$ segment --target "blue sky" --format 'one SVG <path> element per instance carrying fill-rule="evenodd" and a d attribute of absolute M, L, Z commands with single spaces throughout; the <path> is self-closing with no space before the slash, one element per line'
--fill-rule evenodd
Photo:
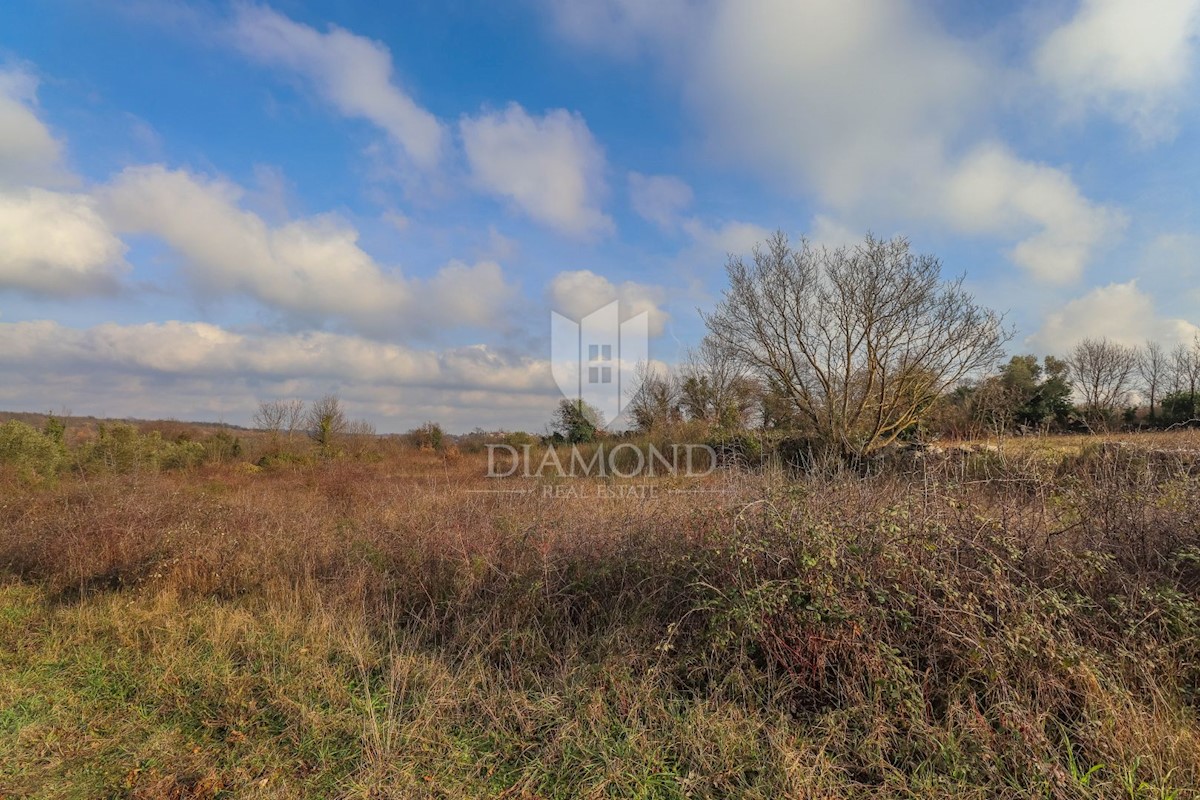
<path fill-rule="evenodd" d="M 46 0 L 0 6 L 0 408 L 247 421 L 258 399 L 339 392 L 353 413 L 395 431 L 435 418 L 451 429 L 543 427 L 557 395 L 548 367 L 550 310 L 576 317 L 617 298 L 627 313 L 651 312 L 651 357 L 671 364 L 704 333 L 698 313 L 720 295 L 726 253 L 743 254 L 775 228 L 831 246 L 852 242 L 866 233 L 907 236 L 1013 323 L 1013 352 L 1061 352 L 1082 336 L 1190 341 L 1200 320 L 1200 159 L 1196 78 L 1200 0 L 1068 0 L 1022 4 L 892 0 L 663 0 L 530 0 L 526 2 L 270 3 L 90 2 Z"/>

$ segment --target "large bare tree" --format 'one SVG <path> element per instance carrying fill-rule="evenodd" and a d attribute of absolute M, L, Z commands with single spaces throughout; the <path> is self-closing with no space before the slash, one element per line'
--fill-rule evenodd
<path fill-rule="evenodd" d="M 1083 409 L 1090 425 L 1106 426 L 1112 422 L 1116 413 L 1128 400 L 1138 362 L 1137 349 L 1106 339 L 1085 338 L 1073 347 L 1067 357 L 1074 386 L 1080 397 Z"/>
<path fill-rule="evenodd" d="M 754 250 L 752 264 L 732 256 L 726 266 L 730 284 L 716 310 L 704 317 L 713 339 L 766 382 L 784 391 L 804 421 L 830 445 L 854 457 L 890 443 L 924 416 L 940 394 L 964 379 L 989 368 L 998 360 L 1008 335 L 999 316 L 980 305 L 963 289 L 962 280 L 944 280 L 938 258 L 913 253 L 904 237 L 886 241 L 869 236 L 855 248 L 817 248 L 804 239 L 795 249 L 780 231 Z"/>

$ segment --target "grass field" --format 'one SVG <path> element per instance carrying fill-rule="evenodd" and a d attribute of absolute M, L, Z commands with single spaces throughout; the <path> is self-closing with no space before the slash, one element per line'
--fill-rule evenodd
<path fill-rule="evenodd" d="M 39 481 L 10 469 L 0 479 L 0 795 L 7 797 L 645 797 L 1195 797 L 1200 778 L 1200 467 L 1194 433 L 1124 438 L 1125 448 L 1078 437 L 1005 440 L 997 448 L 860 475 L 790 476 L 776 469 L 647 480 L 574 482 L 567 494 L 527 480 L 488 481 L 484 456 L 398 449 L 367 459 L 320 460 L 261 469 L 238 460 L 176 471 L 74 472 Z"/>

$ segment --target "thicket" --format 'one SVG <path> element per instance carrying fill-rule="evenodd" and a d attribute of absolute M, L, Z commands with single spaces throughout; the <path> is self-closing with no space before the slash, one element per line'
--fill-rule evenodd
<path fill-rule="evenodd" d="M 981 452 L 975 460 L 860 478 L 841 472 L 796 482 L 771 474 L 718 473 L 700 494 L 661 494 L 642 499 L 561 501 L 534 495 L 472 493 L 478 463 L 397 482 L 392 465 L 327 460 L 298 471 L 227 474 L 201 485 L 169 472 L 150 479 L 116 474 L 13 489 L 0 507 L 0 563 L 12 578 L 44 589 L 50 609 L 63 602 L 53 658 L 61 676 L 76 656 L 61 621 L 84 603 L 113 641 L 108 672 L 134 671 L 142 682 L 88 701 L 116 713 L 136 702 L 145 731 L 114 752 L 113 786 L 157 779 L 247 793 L 268 777 L 276 793 L 394 797 L 501 794 L 512 796 L 773 797 L 785 796 L 1186 797 L 1200 782 L 1200 466 L 1196 460 L 1098 444 L 1067 460 Z M 265 621 L 306 617 L 287 633 L 228 634 L 229 616 L 244 607 Z M 32 734 L 23 739 L 0 727 L 7 763 L 49 771 Z M 153 670 L 174 647 L 196 659 Z M 81 666 L 75 692 L 97 680 Z M 85 748 L 75 757 L 96 767 L 99 756 Z M 217 755 L 202 769 L 190 751 Z M 247 758 L 260 767 L 248 776 L 238 771 Z"/>

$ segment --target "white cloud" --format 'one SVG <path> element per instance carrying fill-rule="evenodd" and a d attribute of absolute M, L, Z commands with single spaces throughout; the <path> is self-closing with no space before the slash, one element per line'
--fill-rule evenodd
<path fill-rule="evenodd" d="M 232 31 L 233 41 L 250 57 L 291 70 L 307 79 L 322 97 L 344 115 L 366 119 L 383 129 L 399 144 L 415 164 L 426 169 L 434 168 L 440 160 L 444 136 L 442 125 L 433 115 L 419 105 L 394 82 L 392 58 L 387 47 L 380 43 L 334 26 L 324 33 L 294 21 L 268 8 L 251 5 L 238 5 L 235 10 Z"/>
<path fill-rule="evenodd" d="M 1074 16 L 1047 36 L 1035 54 L 1034 63 L 1039 77 L 1058 91 L 1063 101 L 1079 111 L 1090 105 L 1131 124 L 1146 139 L 1163 138 L 1174 134 L 1173 103 L 1188 83 L 1195 64 L 1195 46 L 1200 33 L 1200 0 L 1082 0 Z"/>
<path fill-rule="evenodd" d="M 632 171 L 628 175 L 630 202 L 634 211 L 644 219 L 664 229 L 670 229 L 679 224 L 681 213 L 690 206 L 693 200 L 693 194 L 690 186 L 679 178 L 667 175 L 645 175 Z"/>
<path fill-rule="evenodd" d="M 707 122 L 716 144 L 782 177 L 809 180 L 827 201 L 840 207 L 854 204 L 873 194 L 909 199 L 914 180 L 940 169 L 946 139 L 979 104 L 975 94 L 985 76 L 965 46 L 947 36 L 905 2 L 897 0 L 815 0 L 803 3 L 775 0 L 746 4 L 727 0 L 716 4 L 709 31 L 694 53 L 693 76 L 687 81 L 692 101 Z"/>
<path fill-rule="evenodd" d="M 562 272 L 556 275 L 548 287 L 547 298 L 554 310 L 568 317 L 578 320 L 615 300 L 620 300 L 621 319 L 627 319 L 643 312 L 648 313 L 650 335 L 660 336 L 670 315 L 661 308 L 667 294 L 663 288 L 630 281 L 615 284 L 605 277 L 588 270 Z"/>
<path fill-rule="evenodd" d="M 1040 351 L 1062 354 L 1084 337 L 1100 338 L 1104 337 L 1129 345 L 1139 345 L 1150 339 L 1158 341 L 1169 348 L 1179 342 L 1190 341 L 1200 330 L 1194 323 L 1182 319 L 1160 317 L 1151 296 L 1139 288 L 1135 279 L 1125 283 L 1115 283 L 1095 288 L 1048 315 L 1039 331 L 1026 340 Z"/>
<path fill-rule="evenodd" d="M 453 262 L 428 279 L 410 280 L 393 271 L 384 271 L 358 244 L 358 231 L 337 216 L 327 215 L 294 220 L 272 227 L 257 215 L 240 207 L 243 190 L 223 179 L 208 179 L 156 165 L 126 169 L 100 192 L 106 214 L 117 229 L 133 233 L 149 233 L 159 237 L 184 257 L 189 275 L 197 286 L 216 294 L 245 293 L 274 308 L 314 321 L 333 317 L 361 330 L 403 332 L 465 324 L 501 325 L 512 292 L 498 265 L 488 262 L 471 265 Z"/>
<path fill-rule="evenodd" d="M 561 32 L 585 41 L 578 20 L 597 19 L 609 27 L 625 25 L 624 38 L 647 44 L 682 90 L 703 125 L 713 154 L 755 167 L 770 180 L 811 191 L 829 214 L 888 223 L 894 220 L 931 220 L 970 233 L 983 233 L 1018 240 L 1009 255 L 1034 277 L 1060 282 L 1077 278 L 1105 236 L 1119 226 L 1120 216 L 1088 200 L 1064 171 L 1023 160 L 1003 146 L 980 140 L 975 132 L 1009 75 L 989 59 L 987 47 L 954 37 L 940 27 L 929 11 L 911 0 L 763 0 L 751 4 L 734 0 L 708 0 L 687 5 L 688 25 L 674 26 L 674 16 L 636 13 L 627 0 L 576 0 L 552 5 Z M 977 176 L 989 182 L 968 212 L 956 207 L 963 191 Z"/>
<path fill-rule="evenodd" d="M 68 296 L 113 291 L 127 268 L 123 261 L 124 245 L 110 232 L 96 210 L 94 201 L 86 195 L 39 188 L 76 182 L 62 164 L 62 146 L 36 114 L 36 80 L 24 70 L 0 71 L 0 243 L 0 289 L 15 289 L 39 295 Z"/>
<path fill-rule="evenodd" d="M 62 165 L 62 145 L 35 113 L 37 80 L 23 69 L 0 70 L 0 186 L 29 184 L 48 185 L 68 182 L 70 177 Z"/>
<path fill-rule="evenodd" d="M 0 193 L 0 289 L 13 288 L 44 295 L 67 296 L 112 291 L 127 268 L 123 261 L 125 246 L 110 232 L 97 212 L 94 201 L 86 195 L 61 193 L 35 188 Z"/>
<path fill-rule="evenodd" d="M 1180 232 L 1158 234 L 1146 244 L 1137 260 L 1137 270 L 1139 285 L 1150 291 L 1167 307 L 1181 313 L 1189 313 L 1200 307 L 1200 234 Z"/>
<path fill-rule="evenodd" d="M 749 254 L 756 245 L 763 244 L 774 232 L 754 223 L 734 221 L 720 223 L 715 226 L 707 225 L 697 218 L 689 218 L 683 222 L 683 228 L 701 248 L 715 253 L 741 255 Z"/>
<path fill-rule="evenodd" d="M 817 245 L 835 249 L 841 247 L 852 247 L 863 242 L 866 232 L 857 232 L 847 225 L 827 215 L 819 214 L 814 217 L 808 238 Z"/>
<path fill-rule="evenodd" d="M 480 255 L 485 258 L 503 262 L 516 258 L 520 250 L 520 245 L 517 240 L 504 234 L 494 225 L 489 225 L 486 244 L 479 249 Z"/>
<path fill-rule="evenodd" d="M 589 236 L 613 230 L 612 220 L 599 209 L 599 201 L 604 192 L 605 156 L 581 116 L 562 109 L 552 110 L 539 119 L 532 116 L 514 102 L 504 110 L 461 119 L 460 130 L 474 181 L 484 190 L 510 200 L 533 219 L 564 233 L 579 236 Z"/>
<path fill-rule="evenodd" d="M 961 230 L 1022 235 L 1032 227 L 1039 230 L 1017 244 L 1010 254 L 1012 259 L 1035 277 L 1047 283 L 1072 283 L 1082 277 L 1088 259 L 1096 246 L 1124 229 L 1127 220 L 1121 213 L 1090 203 L 1066 174 L 1059 170 L 1019 159 L 998 143 L 987 143 L 969 154 L 949 177 L 943 195 L 942 215 Z"/>

